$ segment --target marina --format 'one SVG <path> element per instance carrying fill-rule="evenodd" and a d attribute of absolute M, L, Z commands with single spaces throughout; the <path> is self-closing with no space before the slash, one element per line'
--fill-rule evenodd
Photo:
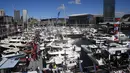
<path fill-rule="evenodd" d="M 99 72 L 110 73 L 114 71 L 125 71 L 123 72 L 129 71 L 129 44 L 128 38 L 125 39 L 123 38 L 122 42 L 115 41 L 112 36 L 112 35 L 106 33 L 104 36 L 104 33 L 98 32 L 98 30 L 94 28 L 82 28 L 76 27 L 78 28 L 70 27 L 53 27 L 53 32 L 51 31 L 52 27 L 51 26 L 49 27 L 37 27 L 34 29 L 29 30 L 24 32 L 23 34 L 19 34 L 17 36 L 13 36 L 6 38 L 3 40 L 1 40 L 1 56 L 2 56 L 1 60 L 10 59 L 17 59 L 17 63 L 12 67 L 9 69 L 8 67 L 6 68 L 1 69 L 1 72 L 3 71 L 7 71 L 7 72 L 11 70 L 11 72 L 31 72 L 36 71 L 46 72 L 48 73 L 52 71 L 54 73 L 72 73 L 85 72 L 90 73 Z M 121 33 L 126 37 L 129 37 L 125 35 L 126 34 Z M 85 36 L 83 37 L 79 37 L 79 35 Z M 2 66 L 5 64 L 1 64 L 1 67 L 2 68 Z M 80 30 L 78 31 L 74 30 L 76 29 Z M 62 32 L 62 31 L 66 31 L 67 32 Z M 19 36 L 20 35 L 22 35 L 22 37 Z M 33 37 L 28 37 L 31 36 Z"/>
<path fill-rule="evenodd" d="M 30 0 L 32 1 L 26 0 L 19 1 L 15 0 L 6 2 L 6 0 L 2 0 L 0 8 L 5 8 L 0 10 L 0 73 L 130 73 L 130 24 L 129 3 L 130 1 L 122 0 L 125 2 L 114 0 L 89 0 L 91 1 L 85 0 L 58 0 L 60 1 L 54 0 Z M 11 5 L 14 12 L 14 16 L 9 16 L 11 12 L 10 5 Z M 16 9 L 23 9 L 21 17 L 21 10 Z M 5 12 L 8 8 L 7 13 Z M 103 9 L 101 13 L 101 8 Z M 17 5 L 16 7 L 15 9 L 15 5 Z"/>

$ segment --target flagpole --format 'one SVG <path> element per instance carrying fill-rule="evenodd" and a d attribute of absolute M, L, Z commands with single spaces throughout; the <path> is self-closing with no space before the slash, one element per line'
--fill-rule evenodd
<path fill-rule="evenodd" d="M 64 11 L 64 21 L 66 27 L 66 14 L 65 5 L 63 3 Z"/>

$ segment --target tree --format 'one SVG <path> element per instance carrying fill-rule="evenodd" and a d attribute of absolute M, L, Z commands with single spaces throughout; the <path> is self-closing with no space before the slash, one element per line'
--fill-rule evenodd
<path fill-rule="evenodd" d="M 37 23 L 38 25 L 38 20 L 37 19 L 33 19 L 33 18 L 29 20 L 29 26 L 31 27 L 36 25 Z"/>

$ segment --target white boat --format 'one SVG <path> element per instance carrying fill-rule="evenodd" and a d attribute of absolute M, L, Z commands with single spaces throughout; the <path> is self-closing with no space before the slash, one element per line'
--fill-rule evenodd
<path fill-rule="evenodd" d="M 104 43 L 105 39 L 101 38 L 95 38 L 91 40 L 96 44 Z"/>
<path fill-rule="evenodd" d="M 128 40 L 129 37 L 124 34 L 121 32 L 120 31 L 117 35 L 119 41 L 124 41 Z M 109 38 L 108 39 L 108 40 L 115 41 L 115 35 L 113 35 Z"/>
<path fill-rule="evenodd" d="M 125 47 L 129 47 L 130 47 L 129 45 L 130 43 L 130 41 L 124 41 L 120 43 Z"/>
<path fill-rule="evenodd" d="M 54 56 L 56 57 L 52 57 L 49 59 L 50 60 L 45 62 L 50 63 L 54 63 L 55 62 L 58 66 L 58 64 L 62 64 L 63 60 L 64 62 L 64 57 L 62 56 Z"/>
<path fill-rule="evenodd" d="M 3 52 L 2 57 L 7 57 L 5 58 L 12 57 L 19 55 L 19 53 L 18 52 L 14 52 L 6 51 L 7 52 Z"/>
<path fill-rule="evenodd" d="M 94 45 L 81 45 L 82 48 L 85 48 L 85 51 L 88 53 L 92 53 L 96 52 L 97 49 L 99 49 L 98 46 Z"/>
<path fill-rule="evenodd" d="M 15 37 L 11 37 L 1 41 L 1 43 L 6 44 L 13 45 L 17 47 L 22 47 L 26 46 L 27 42 L 31 42 L 33 40 L 26 40 L 25 37 L 13 36 Z"/>
<path fill-rule="evenodd" d="M 46 48 L 44 46 L 46 45 L 43 43 L 40 45 L 40 50 L 44 50 Z"/>
<path fill-rule="evenodd" d="M 109 48 L 109 50 L 108 50 L 110 54 L 117 54 L 115 53 L 119 51 L 120 55 L 121 53 L 125 53 L 130 49 L 126 47 L 117 47 L 115 48 Z"/>
<path fill-rule="evenodd" d="M 65 42 L 67 43 L 63 42 L 65 43 L 61 42 L 54 42 L 49 46 L 51 47 L 49 51 L 48 50 L 48 54 L 52 57 L 46 62 L 49 63 L 54 63 L 55 62 L 57 64 L 61 64 L 66 62 L 67 67 L 70 68 L 74 67 L 77 63 L 77 58 L 79 57 L 79 53 L 77 53 L 81 50 L 78 46 L 78 49 L 76 45 L 67 44 L 69 43 Z M 75 46 L 75 51 L 74 49 Z M 65 58 L 66 56 L 66 60 Z"/>
<path fill-rule="evenodd" d="M 97 29 L 93 28 L 92 28 L 88 30 L 91 32 L 94 33 L 98 32 L 97 31 Z"/>
<path fill-rule="evenodd" d="M 10 49 L 3 51 L 2 55 L 1 53 L 2 57 L 6 57 L 7 58 L 20 56 L 24 55 L 24 53 L 20 51 L 18 50 L 20 49 L 14 48 L 10 48 Z"/>
<path fill-rule="evenodd" d="M 21 47 L 26 46 L 27 42 L 20 40 L 16 39 L 15 41 L 15 39 L 11 39 L 11 41 L 10 39 L 8 44 L 18 46 L 16 47 Z"/>

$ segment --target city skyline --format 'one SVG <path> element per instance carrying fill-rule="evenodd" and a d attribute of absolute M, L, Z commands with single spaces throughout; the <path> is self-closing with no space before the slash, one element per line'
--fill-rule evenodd
<path fill-rule="evenodd" d="M 50 0 L 45 0 L 47 1 L 41 0 L 32 0 L 34 1 L 26 0 L 10 0 L 12 1 L 8 0 L 9 1 L 5 0 L 2 0 L 0 3 L 1 4 L 0 9 L 4 9 L 6 14 L 6 15 L 13 16 L 14 9 L 19 10 L 20 10 L 21 16 L 22 14 L 22 10 L 27 9 L 25 10 L 29 10 L 28 11 L 29 16 L 37 18 L 50 18 L 57 17 L 57 13 L 60 11 L 56 9 L 62 4 L 64 4 L 66 8 L 66 14 L 67 16 L 73 14 L 87 13 L 92 14 L 103 14 L 103 0 L 76 0 L 78 2 L 76 2 L 73 0 L 52 0 L 54 1 Z M 116 5 L 115 3 L 116 9 L 116 17 L 117 15 L 119 16 L 124 15 L 122 14 L 128 13 L 130 12 L 129 7 L 130 6 L 129 3 L 130 1 L 128 0 L 116 0 Z M 64 17 L 64 13 L 62 10 L 60 17 Z"/>

